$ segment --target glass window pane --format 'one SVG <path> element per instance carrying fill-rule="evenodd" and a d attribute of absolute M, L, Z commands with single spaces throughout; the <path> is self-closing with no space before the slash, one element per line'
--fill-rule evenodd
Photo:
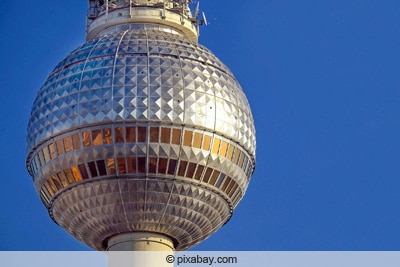
<path fill-rule="evenodd" d="M 42 150 L 39 150 L 38 154 L 40 162 L 40 166 L 46 165 L 45 164 L 45 162 L 43 152 Z"/>
<path fill-rule="evenodd" d="M 82 180 L 82 177 L 79 170 L 77 166 L 72 166 L 71 169 L 73 176 L 76 182 L 78 182 Z"/>
<path fill-rule="evenodd" d="M 49 193 L 51 198 L 53 196 L 55 192 L 54 192 L 52 187 L 50 185 L 48 181 L 44 184 L 44 186 L 47 190 Z"/>
<path fill-rule="evenodd" d="M 74 150 L 79 149 L 80 149 L 81 145 L 80 146 L 80 141 L 79 134 L 74 134 L 73 136 L 72 134 L 73 148 Z"/>
<path fill-rule="evenodd" d="M 202 149 L 208 151 L 210 150 L 211 138 L 211 136 L 205 135 L 204 134 L 203 143 Z"/>
<path fill-rule="evenodd" d="M 231 144 L 228 149 L 227 156 L 225 157 L 229 160 L 233 159 L 232 158 L 235 147 Z"/>
<path fill-rule="evenodd" d="M 158 173 L 163 174 L 167 173 L 166 172 L 167 167 L 168 159 L 164 158 L 159 158 L 158 167 Z"/>
<path fill-rule="evenodd" d="M 119 127 L 114 129 L 115 141 L 117 143 L 123 143 L 124 141 L 124 129 L 121 127 Z"/>
<path fill-rule="evenodd" d="M 226 174 L 222 173 L 221 173 L 215 185 L 215 187 L 219 188 L 224 180 L 226 176 Z"/>
<path fill-rule="evenodd" d="M 201 176 L 204 169 L 204 166 L 202 165 L 198 165 L 194 178 L 194 179 L 199 180 L 201 179 Z"/>
<path fill-rule="evenodd" d="M 126 172 L 126 167 L 125 158 L 118 158 L 117 160 L 118 164 L 118 168 L 119 174 L 125 174 Z"/>
<path fill-rule="evenodd" d="M 49 144 L 48 147 L 50 155 L 51 160 L 52 159 L 56 158 L 57 154 L 56 156 L 54 145 L 55 144 Z"/>
<path fill-rule="evenodd" d="M 201 149 L 199 148 L 201 148 L 202 138 L 202 134 L 200 133 L 195 132 L 193 142 L 193 147 Z"/>
<path fill-rule="evenodd" d="M 213 169 L 209 168 L 207 168 L 203 179 L 203 182 L 208 183 L 209 179 L 210 180 Z"/>
<path fill-rule="evenodd" d="M 58 155 L 62 155 L 64 152 L 63 143 L 61 139 L 59 140 L 58 141 L 57 139 L 56 144 Z"/>
<path fill-rule="evenodd" d="M 192 131 L 185 130 L 184 134 L 184 138 L 183 145 L 186 146 L 191 146 L 191 142 L 193 133 Z"/>
<path fill-rule="evenodd" d="M 102 137 L 101 130 L 92 130 L 92 138 L 93 144 L 94 146 L 101 145 L 102 143 Z"/>
<path fill-rule="evenodd" d="M 226 155 L 227 150 L 228 146 L 228 143 L 224 141 L 222 141 L 220 149 L 220 156 L 225 157 Z"/>
<path fill-rule="evenodd" d="M 234 186 L 236 185 L 236 182 L 232 179 L 229 185 L 225 191 L 226 194 L 229 195 L 229 193 L 233 187 Z"/>
<path fill-rule="evenodd" d="M 161 128 L 161 142 L 164 143 L 170 143 L 170 135 L 171 129 L 169 128 Z"/>
<path fill-rule="evenodd" d="M 105 128 L 101 131 L 103 131 L 104 144 L 112 144 L 112 141 L 111 128 Z"/>
<path fill-rule="evenodd" d="M 96 163 L 99 173 L 100 176 L 107 175 L 106 166 L 104 160 L 100 160 L 96 161 Z"/>
<path fill-rule="evenodd" d="M 69 184 L 73 184 L 75 182 L 74 179 L 73 175 L 70 169 L 66 169 L 65 168 L 64 173 L 67 179 Z"/>
<path fill-rule="evenodd" d="M 138 142 L 146 142 L 147 132 L 147 128 L 145 127 L 138 127 Z"/>
<path fill-rule="evenodd" d="M 83 146 L 86 147 L 92 146 L 91 145 L 91 137 L 90 132 L 86 131 L 87 132 L 83 132 L 82 135 Z"/>
<path fill-rule="evenodd" d="M 215 138 L 213 142 L 213 146 L 212 151 L 213 154 L 218 154 L 219 147 L 221 140 L 217 138 Z"/>
<path fill-rule="evenodd" d="M 53 193 L 54 191 L 54 193 L 58 192 L 59 189 L 57 187 L 54 183 L 52 179 L 50 178 L 47 182 L 49 185 Z"/>
<path fill-rule="evenodd" d="M 236 148 L 234 154 L 232 162 L 233 161 L 236 165 L 238 161 L 240 156 L 241 151 L 240 150 Z"/>
<path fill-rule="evenodd" d="M 238 186 L 238 185 L 236 182 L 233 187 L 228 194 L 229 197 L 232 197 L 237 190 Z"/>
<path fill-rule="evenodd" d="M 87 170 L 85 164 L 80 164 L 79 167 L 80 172 L 82 176 L 82 180 L 83 178 L 84 180 L 89 178 Z"/>
<path fill-rule="evenodd" d="M 46 163 L 50 161 L 50 155 L 48 150 L 48 146 L 45 146 L 43 149 L 44 158 Z"/>
<path fill-rule="evenodd" d="M 135 173 L 137 168 L 136 161 L 136 157 L 129 157 L 131 158 L 127 158 L 128 172 L 131 173 Z"/>
<path fill-rule="evenodd" d="M 185 173 L 187 165 L 188 162 L 186 161 L 180 161 L 178 173 L 179 176 L 185 176 Z"/>
<path fill-rule="evenodd" d="M 57 189 L 57 191 L 62 189 L 63 187 L 57 177 L 58 176 L 53 175 L 51 178 L 51 180 Z"/>
<path fill-rule="evenodd" d="M 229 177 L 227 177 L 224 182 L 221 188 L 221 189 L 224 193 L 227 187 L 231 181 L 232 179 Z"/>
<path fill-rule="evenodd" d="M 181 142 L 180 143 L 181 135 L 181 129 L 173 129 L 172 132 L 172 144 L 177 144 L 178 146 Z"/>
<path fill-rule="evenodd" d="M 150 130 L 150 142 L 154 142 L 158 143 L 159 141 L 159 127 L 151 127 Z"/>
<path fill-rule="evenodd" d="M 134 127 L 126 127 L 126 141 L 129 142 L 136 142 L 136 128 Z"/>
<path fill-rule="evenodd" d="M 213 185 L 217 182 L 216 181 L 220 174 L 220 172 L 216 170 L 214 170 L 214 172 L 212 174 L 211 178 L 209 182 L 209 184 Z"/>
<path fill-rule="evenodd" d="M 177 160 L 171 159 L 169 161 L 168 170 L 168 174 L 173 175 L 174 175 L 177 163 Z"/>
<path fill-rule="evenodd" d="M 66 177 L 65 177 L 63 172 L 58 172 L 57 175 L 58 178 L 61 182 L 63 186 L 63 187 L 67 187 L 69 185 L 66 179 Z"/>
<path fill-rule="evenodd" d="M 138 173 L 145 173 L 146 171 L 146 158 L 142 157 L 138 157 Z"/>
<path fill-rule="evenodd" d="M 186 177 L 191 178 L 193 178 L 196 166 L 196 164 L 191 162 L 190 162 L 187 170 Z"/>
<path fill-rule="evenodd" d="M 64 137 L 63 140 L 64 144 L 65 152 L 69 152 L 73 150 L 72 145 L 72 141 L 70 136 L 66 136 L 68 137 Z"/>
<path fill-rule="evenodd" d="M 149 157 L 149 167 L 148 172 L 151 173 L 156 173 L 157 159 L 158 158 L 153 157 Z"/>
<path fill-rule="evenodd" d="M 115 165 L 115 161 L 114 158 L 110 158 L 106 159 L 107 174 L 112 175 L 116 173 Z"/>
<path fill-rule="evenodd" d="M 92 162 L 88 162 L 88 166 L 92 177 L 97 177 L 98 175 L 98 174 L 95 163 L 93 160 Z"/>

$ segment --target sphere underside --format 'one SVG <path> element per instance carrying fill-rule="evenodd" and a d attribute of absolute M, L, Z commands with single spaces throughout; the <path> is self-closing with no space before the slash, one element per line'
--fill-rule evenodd
<path fill-rule="evenodd" d="M 33 106 L 28 128 L 28 148 L 27 167 L 34 180 L 35 186 L 54 221 L 78 239 L 95 249 L 104 250 L 108 239 L 120 233 L 140 231 L 161 233 L 173 239 L 177 249 L 187 249 L 208 237 L 227 221 L 246 191 L 255 163 L 255 134 L 252 116 L 245 96 L 231 72 L 207 49 L 191 42 L 170 28 L 157 25 L 125 25 L 79 47 L 57 65 L 39 92 Z"/>

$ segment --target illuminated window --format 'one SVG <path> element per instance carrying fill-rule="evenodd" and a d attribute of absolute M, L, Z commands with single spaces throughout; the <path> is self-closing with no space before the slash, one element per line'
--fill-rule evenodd
<path fill-rule="evenodd" d="M 56 155 L 54 147 L 54 144 L 49 144 L 48 147 L 51 160 L 52 159 L 56 158 L 57 155 Z"/>
<path fill-rule="evenodd" d="M 167 173 L 171 175 L 174 175 L 177 163 L 177 160 L 170 159 L 169 162 L 168 169 Z"/>
<path fill-rule="evenodd" d="M 222 141 L 220 149 L 220 153 L 219 151 L 221 157 L 225 157 L 226 155 L 227 150 L 228 146 L 228 143 L 224 141 Z"/>
<path fill-rule="evenodd" d="M 201 149 L 199 148 L 201 148 L 202 138 L 202 134 L 200 133 L 195 132 L 194 134 L 193 143 L 193 147 Z"/>
<path fill-rule="evenodd" d="M 64 148 L 66 153 L 71 151 L 73 150 L 71 137 L 69 136 L 63 138 Z"/>
<path fill-rule="evenodd" d="M 170 141 L 171 129 L 169 128 L 161 128 L 161 140 L 159 140 L 163 143 L 170 143 Z"/>
<path fill-rule="evenodd" d="M 80 149 L 81 145 L 80 144 L 80 139 L 78 134 L 73 134 L 75 135 L 72 135 L 73 148 L 74 150 L 79 149 Z"/>
<path fill-rule="evenodd" d="M 168 159 L 164 158 L 159 158 L 158 167 L 158 173 L 163 174 L 167 173 L 166 172 L 167 167 Z"/>
<path fill-rule="evenodd" d="M 145 127 L 138 127 L 138 142 L 146 142 L 147 130 L 147 128 Z"/>
<path fill-rule="evenodd" d="M 199 180 L 201 179 L 201 176 L 204 169 L 204 166 L 202 165 L 198 165 L 196 172 L 194 176 L 194 179 Z"/>
<path fill-rule="evenodd" d="M 118 127 L 114 129 L 115 141 L 117 143 L 123 143 L 124 141 L 124 129 L 122 127 Z"/>
<path fill-rule="evenodd" d="M 82 177 L 80 172 L 78 168 L 78 166 L 72 166 L 71 169 L 71 171 L 76 182 L 78 182 L 82 180 Z"/>
<path fill-rule="evenodd" d="M 65 168 L 64 173 L 69 183 L 70 184 L 74 183 L 74 179 L 71 169 L 66 169 Z"/>
<path fill-rule="evenodd" d="M 181 129 L 174 129 L 176 128 L 172 129 L 172 144 L 177 144 L 178 146 L 181 142 L 180 143 L 181 135 Z"/>
<path fill-rule="evenodd" d="M 127 157 L 128 172 L 131 173 L 136 173 L 137 167 L 136 161 L 136 157 L 129 157 L 128 159 Z"/>
<path fill-rule="evenodd" d="M 138 173 L 145 173 L 146 171 L 146 158 L 142 157 L 138 157 L 137 160 L 138 158 Z"/>
<path fill-rule="evenodd" d="M 97 177 L 98 175 L 98 174 L 95 163 L 92 161 L 93 162 L 88 162 L 89 169 L 92 177 Z"/>
<path fill-rule="evenodd" d="M 80 172 L 82 176 L 82 180 L 83 178 L 84 180 L 89 178 L 87 170 L 85 164 L 81 164 L 77 167 L 79 167 Z"/>
<path fill-rule="evenodd" d="M 90 132 L 86 131 L 87 132 L 83 132 L 82 135 L 83 146 L 86 147 L 90 147 L 91 145 L 91 137 Z"/>
<path fill-rule="evenodd" d="M 115 162 L 114 158 L 108 158 L 107 160 L 106 158 L 106 163 L 107 173 L 108 175 L 112 175 L 116 173 Z"/>
<path fill-rule="evenodd" d="M 105 128 L 101 131 L 103 131 L 104 144 L 112 144 L 112 138 L 111 129 L 109 128 Z"/>
<path fill-rule="evenodd" d="M 196 168 L 196 164 L 191 162 L 190 162 L 188 166 L 187 173 L 186 172 L 186 177 L 191 178 L 195 175 L 194 174 Z"/>
<path fill-rule="evenodd" d="M 58 141 L 57 139 L 56 144 L 58 155 L 62 155 L 64 152 L 63 143 L 61 139 L 59 140 Z"/>
<path fill-rule="evenodd" d="M 101 130 L 92 130 L 92 141 L 94 146 L 101 145 L 102 143 L 102 137 Z"/>
<path fill-rule="evenodd" d="M 187 165 L 188 162 L 186 161 L 180 161 L 178 173 L 179 176 L 185 176 L 185 173 Z"/>
<path fill-rule="evenodd" d="M 159 128 L 157 127 L 151 127 L 150 130 L 150 142 L 154 142 L 158 143 L 159 141 Z"/>
<path fill-rule="evenodd" d="M 191 141 L 193 132 L 191 131 L 185 130 L 184 133 L 184 138 L 183 145 L 186 146 L 191 146 Z"/>
<path fill-rule="evenodd" d="M 52 179 L 50 179 L 47 181 L 51 188 L 54 193 L 58 192 L 62 187 L 61 184 L 58 183 L 56 179 L 50 178 Z M 56 183 L 53 182 L 56 181 Z"/>
<path fill-rule="evenodd" d="M 51 198 L 55 193 L 56 191 L 55 192 L 49 182 L 48 180 L 44 185 L 45 187 L 48 191 L 50 195 Z M 53 184 L 53 186 L 55 190 L 55 186 Z"/>
<path fill-rule="evenodd" d="M 48 150 L 48 146 L 45 146 L 43 149 L 44 159 L 46 163 L 50 161 L 50 155 Z"/>
<path fill-rule="evenodd" d="M 203 143 L 202 149 L 208 151 L 210 150 L 211 140 L 211 136 L 205 135 L 204 134 Z"/>
<path fill-rule="evenodd" d="M 57 192 L 59 189 L 60 191 L 63 187 L 59 180 L 58 180 L 57 176 L 53 175 L 50 180 L 50 184 L 52 185 L 53 183 L 56 188 L 57 189 L 53 191 Z"/>
<path fill-rule="evenodd" d="M 214 154 L 218 154 L 219 148 L 219 147 L 221 140 L 217 138 L 214 138 L 212 150 L 213 155 Z"/>
<path fill-rule="evenodd" d="M 151 173 L 156 173 L 157 162 L 157 158 L 153 157 L 149 157 L 149 167 L 148 172 Z"/>
<path fill-rule="evenodd" d="M 63 186 L 63 187 L 67 187 L 68 185 L 68 183 L 65 177 L 63 172 L 59 172 L 58 171 L 57 176 L 59 180 Z"/>

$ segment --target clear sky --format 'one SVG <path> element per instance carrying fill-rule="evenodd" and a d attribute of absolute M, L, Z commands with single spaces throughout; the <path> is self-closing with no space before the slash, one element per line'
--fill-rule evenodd
<path fill-rule="evenodd" d="M 201 6 L 209 21 L 209 26 L 201 28 L 200 42 L 214 52 L 236 75 L 248 97 L 255 119 L 257 134 L 257 166 L 247 193 L 230 221 L 213 236 L 193 249 L 200 250 L 400 250 L 400 0 L 339 0 L 331 1 L 309 0 L 300 1 L 274 0 L 232 1 L 202 0 Z M 27 121 L 35 95 L 54 66 L 80 44 L 84 42 L 87 1 L 20 0 L 16 1 L 0 1 L 0 31 L 2 35 L 0 45 L 0 83 L 1 87 L 0 154 L 1 182 L 0 191 L 0 250 L 91 250 L 67 234 L 51 220 L 34 191 L 33 184 L 25 168 L 25 138 Z"/>

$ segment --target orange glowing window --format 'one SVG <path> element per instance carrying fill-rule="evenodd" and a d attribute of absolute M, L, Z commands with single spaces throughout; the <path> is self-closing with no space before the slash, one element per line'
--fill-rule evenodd
<path fill-rule="evenodd" d="M 118 170 L 120 174 L 125 174 L 126 172 L 127 167 L 126 169 L 126 167 L 125 158 L 119 158 L 117 159 L 118 165 Z"/>
<path fill-rule="evenodd" d="M 55 147 L 54 149 L 54 144 L 49 144 L 48 147 L 51 160 L 52 159 L 56 158 Z"/>
<path fill-rule="evenodd" d="M 44 159 L 46 163 L 50 161 L 50 155 L 48 150 L 48 146 L 45 146 L 43 149 Z"/>
<path fill-rule="evenodd" d="M 115 165 L 115 161 L 114 158 L 109 158 L 105 160 L 107 161 L 106 162 L 107 174 L 112 175 L 116 173 Z"/>
<path fill-rule="evenodd" d="M 225 157 L 229 160 L 231 160 L 234 152 L 235 147 L 231 144 L 228 149 L 227 156 Z"/>
<path fill-rule="evenodd" d="M 64 144 L 64 148 L 66 153 L 71 151 L 73 150 L 71 137 L 69 136 L 65 137 L 63 139 Z"/>
<path fill-rule="evenodd" d="M 78 182 L 82 180 L 82 177 L 80 172 L 78 168 L 78 166 L 72 166 L 71 169 L 71 171 L 76 182 Z"/>
<path fill-rule="evenodd" d="M 101 130 L 92 130 L 92 141 L 94 146 L 101 145 L 102 143 L 102 137 Z"/>
<path fill-rule="evenodd" d="M 199 148 L 201 148 L 202 138 L 202 134 L 200 133 L 195 132 L 193 140 L 193 147 L 201 149 Z"/>
<path fill-rule="evenodd" d="M 68 185 L 68 183 L 63 173 L 64 172 L 58 172 L 57 175 L 58 178 L 61 182 L 63 186 L 63 187 L 67 187 Z"/>
<path fill-rule="evenodd" d="M 109 128 L 105 128 L 101 131 L 103 131 L 104 144 L 112 144 L 112 138 L 111 129 Z"/>
<path fill-rule="evenodd" d="M 220 144 L 221 140 L 217 138 L 215 138 L 213 142 L 212 153 L 214 154 L 218 154 Z"/>
<path fill-rule="evenodd" d="M 210 150 L 211 140 L 211 136 L 205 135 L 204 134 L 203 143 L 202 149 L 208 151 Z"/>
<path fill-rule="evenodd" d="M 64 173 L 67 179 L 69 184 L 73 184 L 74 183 L 74 179 L 71 169 L 66 169 L 65 168 Z"/>
<path fill-rule="evenodd" d="M 190 131 L 185 130 L 184 134 L 184 138 L 183 145 L 186 146 L 190 146 L 191 144 L 192 137 L 193 133 L 194 132 Z"/>
<path fill-rule="evenodd" d="M 82 139 L 84 148 L 85 147 L 90 147 L 91 145 L 91 137 L 90 132 L 86 131 L 82 133 Z"/>
<path fill-rule="evenodd" d="M 226 155 L 227 150 L 228 146 L 228 143 L 224 141 L 221 142 L 220 153 L 219 151 L 220 155 L 220 156 L 225 157 Z"/>
<path fill-rule="evenodd" d="M 56 144 L 58 155 L 62 155 L 64 152 L 63 143 L 61 139 L 59 140 L 58 141 L 57 139 Z"/>

